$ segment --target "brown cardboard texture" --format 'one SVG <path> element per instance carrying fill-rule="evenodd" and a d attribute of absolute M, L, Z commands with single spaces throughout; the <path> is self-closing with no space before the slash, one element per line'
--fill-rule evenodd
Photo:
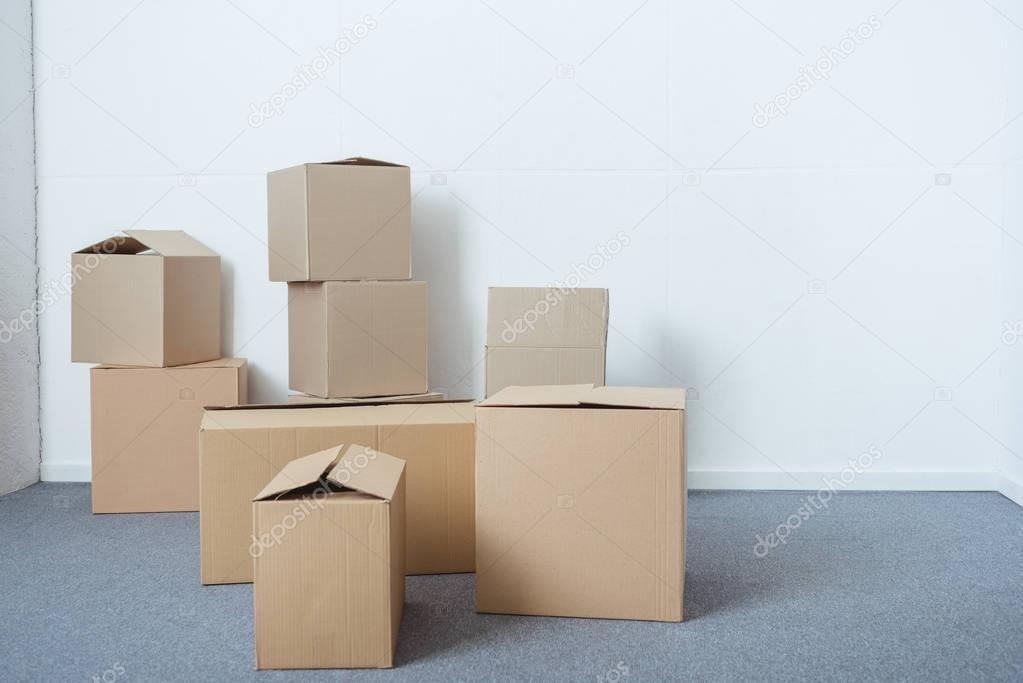
<path fill-rule="evenodd" d="M 184 232 L 171 230 L 124 230 L 125 236 L 116 236 L 76 252 L 71 259 L 74 281 L 72 289 L 72 361 L 143 367 L 164 367 L 190 364 L 219 358 L 221 353 L 221 286 L 220 257 Z"/>
<path fill-rule="evenodd" d="M 318 282 L 314 283 L 289 283 L 289 387 L 293 390 L 323 398 L 345 397 L 351 398 L 428 393 L 427 366 L 427 285 L 421 282 Z"/>
<path fill-rule="evenodd" d="M 357 157 L 334 162 L 312 163 L 272 172 L 267 175 L 269 256 L 269 280 L 281 282 L 348 280 L 402 280 L 411 278 L 411 214 L 410 169 L 406 166 Z"/>
<path fill-rule="evenodd" d="M 255 498 L 252 507 L 252 553 L 254 569 L 254 617 L 257 669 L 392 667 L 404 602 L 405 467 L 402 460 L 360 445 L 340 445 L 289 462 Z"/>
<path fill-rule="evenodd" d="M 200 433 L 200 536 L 201 576 L 203 584 L 251 582 L 252 565 L 248 550 L 251 528 L 249 502 L 279 470 L 297 457 L 341 443 L 359 443 L 406 460 L 408 518 L 406 568 L 409 575 L 474 571 L 474 410 L 470 402 L 431 402 L 414 404 L 325 405 L 290 403 L 278 405 L 206 410 Z"/>
<path fill-rule="evenodd" d="M 422 394 L 413 394 L 359 398 L 325 398 L 317 397 L 306 394 L 288 394 L 287 403 L 307 403 L 324 404 L 328 403 L 351 404 L 380 403 L 404 403 L 435 402 L 445 400 L 445 395 L 440 392 L 429 392 Z"/>
<path fill-rule="evenodd" d="M 98 366 L 91 369 L 92 509 L 94 513 L 119 513 L 197 511 L 199 507 L 199 453 L 198 433 L 205 405 L 238 405 L 247 403 L 247 365 L 245 360 L 228 358 L 171 368 L 134 368 Z"/>
<path fill-rule="evenodd" d="M 590 384 L 600 385 L 605 381 L 606 347 L 608 320 L 608 290 L 592 288 L 502 288 L 490 288 L 488 298 L 487 346 L 485 371 L 486 395 L 491 396 L 507 386 L 518 385 Z"/>
<path fill-rule="evenodd" d="M 686 477 L 684 442 L 685 392 L 680 389 L 575 386 L 509 387 L 477 406 L 476 521 L 476 606 L 477 612 L 666 621 L 683 620 Z"/>

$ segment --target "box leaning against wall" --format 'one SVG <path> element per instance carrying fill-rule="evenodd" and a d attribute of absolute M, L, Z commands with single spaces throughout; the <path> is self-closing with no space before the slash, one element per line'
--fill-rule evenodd
<path fill-rule="evenodd" d="M 186 233 L 172 230 L 124 230 L 125 236 L 115 236 L 72 254 L 72 361 L 146 367 L 168 367 L 218 359 L 221 355 L 221 276 L 219 256 Z"/>
<path fill-rule="evenodd" d="M 682 621 L 686 506 L 686 470 L 684 448 L 684 390 L 678 389 L 578 386 L 508 387 L 476 407 L 477 430 L 476 507 L 476 606 L 477 612 L 666 621 Z"/>
<path fill-rule="evenodd" d="M 269 173 L 267 177 L 268 215 L 269 280 L 279 282 L 349 280 L 402 280 L 411 278 L 411 183 L 409 167 L 387 162 L 357 157 L 334 162 L 310 163 Z"/>
<path fill-rule="evenodd" d="M 288 283 L 289 369 L 289 389 L 324 398 L 341 397 L 350 398 L 428 393 L 428 376 L 427 284 L 423 282 L 397 282 L 368 281 L 348 282 Z"/>
<path fill-rule="evenodd" d="M 288 404 L 205 410 L 200 431 L 200 535 L 201 579 L 204 584 L 252 582 L 250 500 L 288 461 L 342 443 L 359 443 L 406 460 L 408 524 L 406 542 L 406 570 L 409 575 L 474 571 L 475 536 L 474 531 L 474 419 L 472 402 L 442 402 L 354 405 Z"/>
<path fill-rule="evenodd" d="M 139 368 L 98 366 L 91 369 L 92 511 L 98 513 L 198 511 L 199 507 L 199 454 L 198 432 L 205 405 L 242 405 L 247 401 L 247 365 L 245 359 L 225 359 L 169 368 Z"/>
<path fill-rule="evenodd" d="M 341 445 L 288 462 L 251 503 L 253 536 L 260 541 L 254 556 L 254 623 L 257 669 L 392 667 L 404 602 L 405 467 L 402 460 L 360 445 Z"/>
<path fill-rule="evenodd" d="M 494 287 L 489 289 L 488 298 L 485 378 L 487 397 L 508 386 L 517 385 L 591 384 L 604 384 L 609 310 L 608 290 L 595 288 Z"/>

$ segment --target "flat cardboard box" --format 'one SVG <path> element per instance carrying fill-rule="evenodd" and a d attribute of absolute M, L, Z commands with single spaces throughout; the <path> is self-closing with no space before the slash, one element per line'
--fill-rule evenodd
<path fill-rule="evenodd" d="M 247 365 L 245 359 L 226 358 L 218 360 L 170 368 L 134 368 L 98 366 L 91 369 L 92 512 L 97 513 L 124 513 L 197 511 L 199 507 L 199 479 L 198 432 L 205 405 L 238 405 L 247 403 Z"/>
<path fill-rule="evenodd" d="M 518 385 L 603 384 L 605 380 L 606 351 L 609 310 L 607 289 L 590 288 L 523 288 L 501 287 L 490 289 L 488 295 L 487 344 L 485 372 L 486 395 L 491 396 L 507 386 Z"/>
<path fill-rule="evenodd" d="M 378 403 L 382 401 L 389 403 L 406 403 L 435 402 L 445 400 L 445 395 L 440 392 L 428 392 L 421 394 L 413 394 L 389 396 L 360 398 L 322 398 L 300 393 L 288 395 L 287 399 L 288 403 L 313 403 L 317 404 L 332 403 L 355 404 Z"/>
<path fill-rule="evenodd" d="M 368 282 L 349 282 L 289 283 L 289 389 L 323 398 L 353 398 L 428 393 L 427 285 L 423 282 Z"/>
<path fill-rule="evenodd" d="M 405 280 L 411 278 L 411 184 L 409 167 L 357 157 L 334 162 L 310 163 L 269 173 L 267 177 L 268 202 L 269 280 L 279 282 L 347 280 Z"/>
<path fill-rule="evenodd" d="M 117 365 L 149 367 L 177 366 L 218 359 L 221 355 L 221 276 L 219 256 L 186 233 L 172 230 L 124 230 L 125 236 L 115 236 L 72 254 L 72 361 Z"/>
<path fill-rule="evenodd" d="M 257 496 L 252 504 L 254 576 L 254 622 L 257 669 L 292 669 L 392 667 L 404 602 L 405 473 L 403 460 L 359 445 L 341 445 L 291 461 Z"/>
<path fill-rule="evenodd" d="M 474 418 L 472 402 L 430 402 L 426 403 L 351 405 L 288 404 L 206 410 L 200 431 L 200 536 L 201 576 L 203 584 L 240 583 L 252 581 L 252 561 L 248 553 L 251 531 L 249 501 L 279 470 L 297 457 L 341 443 L 359 443 L 394 455 L 407 461 L 407 574 L 472 572 L 474 568 Z"/>
<path fill-rule="evenodd" d="M 665 621 L 676 622 L 683 619 L 686 476 L 684 441 L 685 390 L 581 386 L 508 387 L 477 406 L 476 519 L 476 606 L 477 612 Z"/>

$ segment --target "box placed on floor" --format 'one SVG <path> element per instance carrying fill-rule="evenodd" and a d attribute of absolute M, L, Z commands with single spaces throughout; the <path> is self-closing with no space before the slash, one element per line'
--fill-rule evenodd
<path fill-rule="evenodd" d="M 408 280 L 411 276 L 411 184 L 409 167 L 357 157 L 334 162 L 312 163 L 272 172 L 267 175 L 268 214 L 269 280 L 279 282 L 349 280 Z"/>
<path fill-rule="evenodd" d="M 247 398 L 247 365 L 245 359 L 225 359 L 169 368 L 137 368 L 98 366 L 91 369 L 92 509 L 94 513 L 115 513 L 197 511 L 199 507 L 199 429 L 205 405 L 244 405 Z"/>
<path fill-rule="evenodd" d="M 684 443 L 684 389 L 601 387 L 583 386 L 509 387 L 477 406 L 476 608 L 478 612 L 667 621 L 682 621 L 683 614 L 686 478 Z"/>
<path fill-rule="evenodd" d="M 252 502 L 254 578 L 254 622 L 257 669 L 392 667 L 404 602 L 405 470 L 403 460 L 359 445 L 341 445 L 288 462 Z"/>
<path fill-rule="evenodd" d="M 182 231 L 164 230 L 124 230 L 126 236 L 115 236 L 72 254 L 72 361 L 144 367 L 167 367 L 214 360 L 221 356 L 221 272 L 219 255 Z"/>
<path fill-rule="evenodd" d="M 590 384 L 601 385 L 605 380 L 606 349 L 609 311 L 608 290 L 592 288 L 529 288 L 495 287 L 489 289 L 488 300 L 485 380 L 487 397 L 508 386 L 519 385 Z"/>
<path fill-rule="evenodd" d="M 396 395 L 381 397 L 351 398 L 324 398 L 303 394 L 289 394 L 286 400 L 290 403 L 313 403 L 317 404 L 334 403 L 355 404 L 378 403 L 383 400 L 389 403 L 407 403 L 436 402 L 445 400 L 445 395 L 440 392 L 428 392 L 421 394 Z"/>
<path fill-rule="evenodd" d="M 289 387 L 293 390 L 322 398 L 343 397 L 369 397 L 428 393 L 427 366 L 427 285 L 422 282 L 318 282 L 314 283 L 288 283 L 289 357 Z"/>
<path fill-rule="evenodd" d="M 341 443 L 360 443 L 407 461 L 407 530 L 406 569 L 409 574 L 472 572 L 474 568 L 475 543 L 474 530 L 474 418 L 472 402 L 431 402 L 415 404 L 327 405 L 290 403 L 273 406 L 254 406 L 206 410 L 200 433 L 200 534 L 201 576 L 203 584 L 240 583 L 252 581 L 252 561 L 248 551 L 251 533 L 250 499 L 290 460 Z"/>

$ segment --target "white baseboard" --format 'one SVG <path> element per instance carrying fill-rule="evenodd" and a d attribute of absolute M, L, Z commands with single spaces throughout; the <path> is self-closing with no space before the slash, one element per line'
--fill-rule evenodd
<path fill-rule="evenodd" d="M 688 489 L 693 490 L 799 490 L 816 491 L 827 487 L 826 481 L 836 480 L 835 490 L 867 491 L 1000 491 L 1000 477 L 993 472 L 975 471 L 861 472 L 845 485 L 841 484 L 842 472 L 805 471 L 788 473 L 776 471 L 741 471 L 689 470 Z M 848 481 L 849 470 L 845 476 Z"/>
<path fill-rule="evenodd" d="M 1011 479 L 1003 476 L 1000 480 L 999 492 L 1010 500 L 1023 507 L 1023 482 Z"/>
<path fill-rule="evenodd" d="M 62 462 L 42 462 L 40 470 L 40 477 L 42 481 L 51 482 L 91 482 L 91 465 L 84 463 Z"/>

